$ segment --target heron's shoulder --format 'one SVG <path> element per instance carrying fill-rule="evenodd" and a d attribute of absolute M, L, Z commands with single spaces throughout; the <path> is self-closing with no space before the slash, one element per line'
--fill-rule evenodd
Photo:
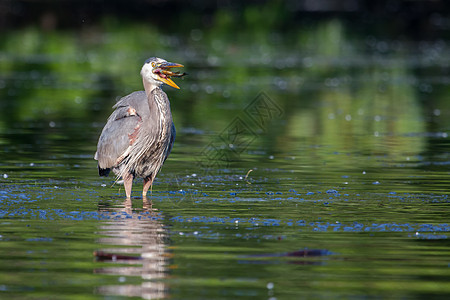
<path fill-rule="evenodd" d="M 144 91 L 136 91 L 119 99 L 113 107 L 114 108 L 116 108 L 122 106 L 127 106 L 138 101 L 146 100 L 147 99 L 146 95 Z"/>

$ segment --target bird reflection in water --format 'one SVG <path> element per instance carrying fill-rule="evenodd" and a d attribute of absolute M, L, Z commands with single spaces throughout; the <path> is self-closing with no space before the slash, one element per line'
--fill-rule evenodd
<path fill-rule="evenodd" d="M 104 236 L 98 239 L 98 243 L 113 246 L 112 248 L 105 248 L 94 252 L 95 258 L 105 266 L 95 269 L 95 273 L 101 274 L 120 275 L 119 280 L 122 284 L 98 287 L 97 292 L 106 295 L 116 295 L 132 297 L 140 297 L 144 299 L 161 299 L 167 297 L 167 288 L 162 280 L 166 276 L 169 254 L 166 250 L 165 243 L 167 235 L 163 225 L 160 221 L 157 212 L 152 207 L 152 203 L 147 198 L 143 198 L 143 209 L 133 209 L 129 197 L 120 207 L 100 209 L 111 213 L 112 218 L 101 223 L 99 234 Z M 142 277 L 141 285 L 126 284 L 127 277 Z"/>

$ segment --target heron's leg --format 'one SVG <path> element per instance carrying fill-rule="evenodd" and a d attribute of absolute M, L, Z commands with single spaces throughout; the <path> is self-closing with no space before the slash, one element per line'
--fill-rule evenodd
<path fill-rule="evenodd" d="M 130 199 L 131 197 L 132 186 L 133 180 L 133 175 L 131 173 L 127 173 L 123 178 L 124 182 L 124 186 L 126 194 L 127 199 Z"/>
<path fill-rule="evenodd" d="M 154 210 L 152 208 L 152 202 L 151 198 L 150 200 L 145 196 L 143 196 L 143 207 L 144 211 L 150 211 Z"/>
<path fill-rule="evenodd" d="M 147 193 L 150 187 L 150 192 L 152 195 L 152 186 L 153 180 L 150 175 L 149 177 L 144 178 L 143 191 L 143 197 L 146 197 Z"/>

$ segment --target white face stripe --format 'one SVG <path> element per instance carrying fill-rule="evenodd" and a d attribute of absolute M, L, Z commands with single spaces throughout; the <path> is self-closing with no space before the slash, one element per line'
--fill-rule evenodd
<path fill-rule="evenodd" d="M 140 73 L 142 77 L 152 85 L 161 86 L 162 82 L 158 80 L 158 76 L 157 75 L 153 73 L 153 69 L 152 64 L 153 62 L 158 63 L 168 62 L 166 60 L 159 58 L 155 57 L 146 61 L 143 66 Z"/>
<path fill-rule="evenodd" d="M 144 64 L 141 70 L 141 76 L 145 79 L 150 81 L 155 78 L 156 75 L 152 73 L 153 67 L 152 68 L 151 63 L 148 63 Z"/>

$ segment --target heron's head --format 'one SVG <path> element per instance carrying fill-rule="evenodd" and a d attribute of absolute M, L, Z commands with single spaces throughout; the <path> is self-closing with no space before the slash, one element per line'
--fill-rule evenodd
<path fill-rule="evenodd" d="M 152 57 L 146 60 L 141 70 L 141 74 L 144 80 L 145 80 L 152 85 L 159 86 L 164 83 L 175 88 L 180 89 L 170 77 L 181 77 L 187 74 L 183 73 L 170 71 L 171 68 L 179 67 L 183 67 L 183 65 L 175 63 L 168 62 L 162 58 Z"/>

